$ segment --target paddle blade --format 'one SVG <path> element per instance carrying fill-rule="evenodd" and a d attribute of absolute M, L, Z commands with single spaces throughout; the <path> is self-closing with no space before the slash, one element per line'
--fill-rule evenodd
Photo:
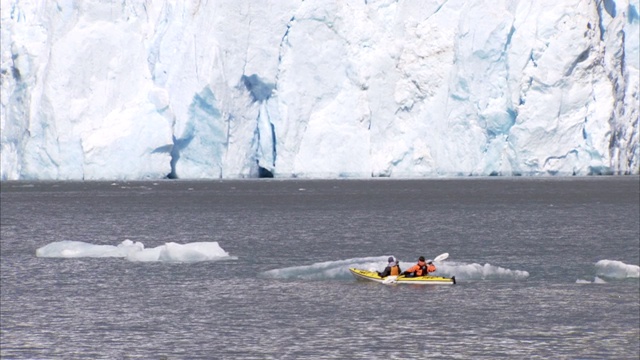
<path fill-rule="evenodd" d="M 444 253 L 439 255 L 432 261 L 435 262 L 442 261 L 448 258 L 449 257 L 449 253 Z"/>
<path fill-rule="evenodd" d="M 383 281 L 382 283 L 385 284 L 392 284 L 396 283 L 397 277 L 398 276 L 387 276 Z"/>

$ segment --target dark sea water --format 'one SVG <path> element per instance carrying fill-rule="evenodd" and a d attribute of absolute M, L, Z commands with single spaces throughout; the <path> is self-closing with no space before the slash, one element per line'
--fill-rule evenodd
<path fill-rule="evenodd" d="M 7 359 L 462 359 L 638 359 L 640 355 L 640 288 L 637 270 L 640 259 L 640 182 L 638 177 L 593 177 L 585 178 L 489 178 L 429 180 L 289 180 L 113 182 L 1 182 L 0 357 Z M 114 247 L 126 240 L 143 243 L 146 250 L 174 243 L 215 242 L 230 255 L 207 261 L 132 261 L 119 257 L 38 257 L 35 250 L 56 242 L 71 241 Z M 383 269 L 387 256 L 395 255 L 406 269 L 421 255 L 431 258 L 446 252 L 451 255 L 437 267 L 441 276 L 456 276 L 457 286 L 385 285 L 356 281 L 347 270 L 351 266 Z"/>

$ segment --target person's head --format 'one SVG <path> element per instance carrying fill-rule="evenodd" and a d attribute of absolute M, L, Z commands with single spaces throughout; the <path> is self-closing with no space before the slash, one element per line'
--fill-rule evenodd
<path fill-rule="evenodd" d="M 395 262 L 395 258 L 392 256 L 391 256 L 388 258 L 388 262 L 391 263 Z"/>
<path fill-rule="evenodd" d="M 424 262 L 425 260 L 426 259 L 422 256 L 420 256 L 418 260 L 421 262 Z"/>

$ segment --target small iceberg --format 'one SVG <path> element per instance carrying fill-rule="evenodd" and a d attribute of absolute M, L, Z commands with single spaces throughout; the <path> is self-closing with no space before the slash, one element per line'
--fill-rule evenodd
<path fill-rule="evenodd" d="M 126 239 L 117 246 L 107 245 L 97 245 L 79 241 L 64 241 L 54 242 L 37 249 L 36 256 L 50 258 L 83 258 L 87 257 L 96 258 L 114 257 L 121 258 L 136 262 L 159 262 L 186 263 L 230 259 L 234 259 L 215 242 L 198 242 L 183 244 L 171 242 L 152 248 L 146 249 L 143 243 Z"/>
<path fill-rule="evenodd" d="M 640 266 L 636 265 L 632 265 L 626 264 L 620 261 L 610 260 L 600 260 L 595 264 L 596 270 L 596 275 L 614 279 L 635 278 L 640 278 Z"/>

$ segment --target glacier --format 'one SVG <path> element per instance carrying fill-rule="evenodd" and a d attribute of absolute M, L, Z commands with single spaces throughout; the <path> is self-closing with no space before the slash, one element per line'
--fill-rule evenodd
<path fill-rule="evenodd" d="M 640 0 L 398 0 L 296 1 L 258 2 L 246 0 L 71 1 L 1 0 L 1 69 L 0 143 L 2 180 L 122 180 L 170 178 L 191 179 L 274 177 L 281 178 L 501 176 L 640 174 L 639 118 L 640 98 Z"/>

